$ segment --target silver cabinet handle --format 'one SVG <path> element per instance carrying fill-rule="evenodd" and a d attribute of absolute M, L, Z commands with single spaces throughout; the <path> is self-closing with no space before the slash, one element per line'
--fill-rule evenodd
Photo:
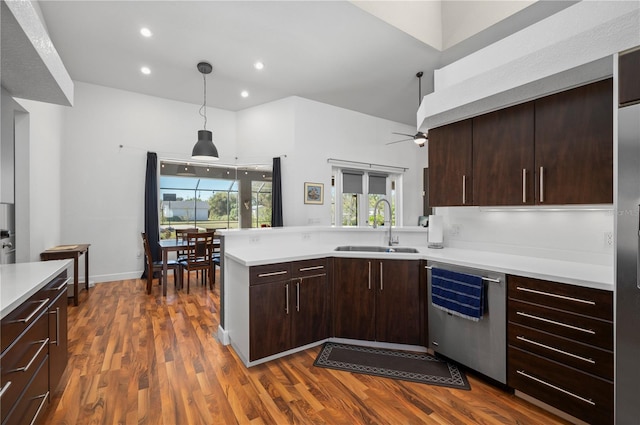
<path fill-rule="evenodd" d="M 544 167 L 541 166 L 540 169 L 539 179 L 540 191 L 540 203 L 544 203 Z"/>
<path fill-rule="evenodd" d="M 596 302 L 589 300 L 580 299 L 578 298 L 565 296 L 557 294 L 526 288 L 517 286 L 516 289 L 520 291 L 538 294 L 539 295 L 547 296 L 566 300 L 576 302 L 592 305 L 596 305 Z"/>
<path fill-rule="evenodd" d="M 568 395 L 587 403 L 593 406 L 597 404 L 590 399 L 585 398 L 563 389 L 555 385 L 549 383 L 545 381 L 528 374 L 524 371 L 520 370 L 517 370 L 517 373 L 530 379 L 547 386 Z"/>
<path fill-rule="evenodd" d="M 285 304 L 285 311 L 288 316 L 289 313 L 289 283 L 285 284 L 286 293 Z"/>
<path fill-rule="evenodd" d="M 286 270 L 282 270 L 284 271 L 281 271 L 265 273 L 258 274 L 258 277 L 266 277 L 280 275 L 288 273 L 288 271 Z"/>
<path fill-rule="evenodd" d="M 587 329 L 568 324 L 560 322 L 537 316 L 522 312 L 518 311 L 515 314 L 525 317 L 533 319 L 560 326 L 580 331 L 586 333 L 590 334 L 595 335 L 596 332 L 590 329 Z"/>
<path fill-rule="evenodd" d="M 371 261 L 369 261 L 368 264 L 368 289 L 371 290 Z"/>
<path fill-rule="evenodd" d="M 465 205 L 466 203 L 466 175 L 463 175 L 462 178 L 462 204 Z"/>
<path fill-rule="evenodd" d="M 324 265 L 317 265 L 319 266 L 315 266 L 300 268 L 299 270 L 300 272 L 314 270 L 323 269 L 324 267 Z"/>
<path fill-rule="evenodd" d="M 49 302 L 49 298 L 36 302 L 39 304 L 37 308 L 30 314 L 25 318 L 13 320 L 9 322 L 12 323 L 28 323 L 38 312 L 44 306 Z"/>
<path fill-rule="evenodd" d="M 0 390 L 0 398 L 1 398 L 11 385 L 12 383 L 13 382 L 9 381 L 5 383 Z"/>
<path fill-rule="evenodd" d="M 50 290 L 55 292 L 59 291 L 66 286 L 67 286 L 68 282 L 73 278 L 69 277 L 59 286 L 55 288 L 51 288 Z"/>
<path fill-rule="evenodd" d="M 597 363 L 592 359 L 583 357 L 563 350 L 558 349 L 554 347 L 531 340 L 523 336 L 516 336 L 517 339 L 527 343 L 559 353 L 568 356 L 587 362 L 591 364 Z"/>
<path fill-rule="evenodd" d="M 522 202 L 524 205 L 527 201 L 526 186 L 526 169 L 522 169 Z"/>
<path fill-rule="evenodd" d="M 60 320 L 59 321 L 60 313 L 60 308 L 58 307 L 57 306 L 55 311 L 50 311 L 49 314 L 55 314 L 56 316 L 56 340 L 54 341 L 50 341 L 50 345 L 56 344 L 54 345 L 59 346 Z"/>
<path fill-rule="evenodd" d="M 19 368 L 14 369 L 9 372 L 26 372 L 37 358 L 44 348 L 48 345 L 49 341 L 49 338 L 44 339 L 46 340 L 38 341 L 41 345 L 35 354 L 32 358 L 27 364 L 26 366 Z"/>
<path fill-rule="evenodd" d="M 296 311 L 299 312 L 300 310 L 300 281 L 296 282 Z"/>
<path fill-rule="evenodd" d="M 383 264 L 381 260 L 380 265 L 380 291 L 383 291 Z"/>
<path fill-rule="evenodd" d="M 640 219 L 639 217 L 638 230 L 638 242 L 637 261 L 637 288 L 640 289 Z M 640 213 L 640 204 L 639 206 L 639 215 Z"/>
<path fill-rule="evenodd" d="M 45 405 L 50 393 L 48 390 L 45 394 L 35 397 L 34 400 L 40 398 L 42 398 L 42 400 L 30 424 L 30 425 L 34 425 L 36 422 L 42 409 Z"/>

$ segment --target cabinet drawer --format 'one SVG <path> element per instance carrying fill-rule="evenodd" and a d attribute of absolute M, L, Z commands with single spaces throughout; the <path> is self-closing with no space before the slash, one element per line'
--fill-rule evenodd
<path fill-rule="evenodd" d="M 508 332 L 508 344 L 558 362 L 593 374 L 605 379 L 613 380 L 613 352 L 580 343 L 516 324 L 510 324 Z"/>
<path fill-rule="evenodd" d="M 578 314 L 571 313 L 521 301 L 509 300 L 508 317 L 509 325 L 515 323 L 587 344 L 599 347 L 606 350 L 613 350 L 613 331 L 612 322 L 596 319 Z"/>
<path fill-rule="evenodd" d="M 42 293 L 41 290 L 18 307 L 6 317 L 2 319 L 0 332 L 1 334 L 1 351 L 4 352 L 18 338 L 20 334 L 36 320 L 41 314 L 47 310 L 47 306 L 54 298 Z"/>
<path fill-rule="evenodd" d="M 612 292 L 590 288 L 516 276 L 508 276 L 508 295 L 510 299 L 517 299 L 558 309 L 611 321 L 613 320 L 613 297 Z"/>
<path fill-rule="evenodd" d="M 328 261 L 324 258 L 320 259 L 315 259 L 299 261 L 291 263 L 291 272 L 293 278 L 305 277 L 322 275 L 326 275 L 328 271 L 327 262 Z"/>
<path fill-rule="evenodd" d="M 579 371 L 510 346 L 508 352 L 508 385 L 576 417 L 593 424 L 613 424 L 613 383 Z"/>
<path fill-rule="evenodd" d="M 37 367 L 48 354 L 48 314 L 40 314 L 29 327 L 24 334 L 20 336 L 12 346 L 4 352 L 0 358 L 0 362 L 2 366 L 0 385 L 4 388 L 8 385 L 1 399 L 2 405 L 2 419 L 4 422 L 5 417 L 11 408 L 16 402 L 22 392 L 34 375 Z M 42 313 L 47 312 L 44 309 Z"/>
<path fill-rule="evenodd" d="M 6 409 L 3 401 L 3 424 L 39 424 L 45 413 L 50 400 L 48 386 L 48 356 L 44 355 L 46 357 L 34 366 L 35 372 L 33 377 L 27 386 L 24 392 L 12 410 Z M 5 410 L 9 410 L 6 419 L 4 418 Z"/>
<path fill-rule="evenodd" d="M 40 293 L 52 300 L 56 298 L 61 293 L 67 291 L 67 285 L 72 278 L 67 276 L 67 272 L 65 270 L 42 289 Z"/>
<path fill-rule="evenodd" d="M 255 266 L 250 267 L 250 285 L 260 284 L 269 282 L 289 280 L 291 277 L 290 263 L 276 263 L 267 265 Z"/>

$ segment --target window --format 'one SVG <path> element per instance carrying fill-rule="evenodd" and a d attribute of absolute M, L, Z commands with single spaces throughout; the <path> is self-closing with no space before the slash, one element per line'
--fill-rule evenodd
<path fill-rule="evenodd" d="M 381 199 L 385 199 L 391 204 L 391 217 L 389 217 L 389 209 L 382 203 L 378 206 L 377 219 L 378 225 L 382 225 L 390 220 L 393 226 L 398 224 L 396 202 L 398 195 L 396 191 L 397 182 L 401 179 L 401 175 L 370 171 L 334 168 L 332 176 L 332 224 L 346 226 L 373 226 L 374 208 L 375 204 Z"/>
<path fill-rule="evenodd" d="M 236 168 L 181 164 L 161 160 L 159 188 L 160 209 L 159 213 L 160 223 L 160 234 L 162 239 L 175 237 L 174 227 L 224 228 L 257 227 L 271 223 L 271 170 L 244 169 L 240 173 Z M 243 193 L 246 193 L 246 208 L 240 208 L 240 199 L 244 199 Z"/>

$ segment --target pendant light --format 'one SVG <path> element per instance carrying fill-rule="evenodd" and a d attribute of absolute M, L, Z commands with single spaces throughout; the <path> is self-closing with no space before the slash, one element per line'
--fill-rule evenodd
<path fill-rule="evenodd" d="M 201 62 L 196 65 L 198 70 L 203 76 L 204 98 L 203 105 L 200 109 L 200 114 L 204 119 L 204 130 L 198 130 L 198 139 L 192 151 L 192 159 L 203 160 L 218 160 L 219 157 L 217 149 L 213 143 L 212 136 L 212 132 L 206 129 L 207 120 L 206 113 L 206 75 L 212 72 L 212 67 L 210 63 L 206 62 Z"/>

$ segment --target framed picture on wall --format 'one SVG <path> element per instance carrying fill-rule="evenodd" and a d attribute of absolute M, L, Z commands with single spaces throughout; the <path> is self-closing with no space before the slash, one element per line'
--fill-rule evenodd
<path fill-rule="evenodd" d="M 324 185 L 321 183 L 316 183 L 304 182 L 304 204 L 323 204 L 324 192 Z"/>

